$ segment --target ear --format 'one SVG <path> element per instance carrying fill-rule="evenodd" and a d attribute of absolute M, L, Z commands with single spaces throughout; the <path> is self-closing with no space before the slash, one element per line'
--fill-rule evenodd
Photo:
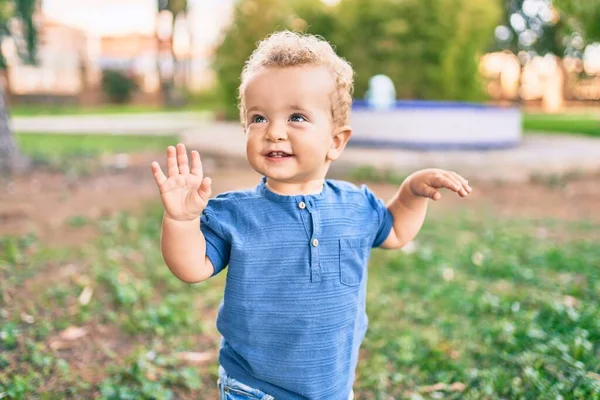
<path fill-rule="evenodd" d="M 326 159 L 329 161 L 334 161 L 339 158 L 352 134 L 352 129 L 349 125 L 345 125 L 339 127 L 334 131 L 333 140 L 330 148 L 327 154 Z"/>

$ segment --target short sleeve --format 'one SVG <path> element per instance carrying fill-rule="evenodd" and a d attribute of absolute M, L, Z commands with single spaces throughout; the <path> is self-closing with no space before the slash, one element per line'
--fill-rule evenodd
<path fill-rule="evenodd" d="M 378 227 L 372 247 L 378 247 L 386 240 L 390 233 L 393 226 L 393 216 L 381 199 L 377 198 L 373 192 L 364 184 L 362 188 L 367 198 L 377 214 L 378 222 Z"/>
<path fill-rule="evenodd" d="M 226 218 L 226 213 L 219 213 L 218 207 L 214 207 L 210 199 L 208 204 L 201 216 L 200 223 L 200 229 L 204 236 L 206 244 L 206 255 L 210 260 L 213 265 L 214 269 L 212 276 L 216 275 L 224 269 L 229 262 L 231 247 L 231 243 L 227 238 L 228 236 L 223 228 L 223 224 L 219 221 L 219 217 Z"/>

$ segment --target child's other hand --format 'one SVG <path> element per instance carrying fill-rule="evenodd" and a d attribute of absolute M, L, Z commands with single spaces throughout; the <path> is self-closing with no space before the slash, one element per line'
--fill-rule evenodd
<path fill-rule="evenodd" d="M 191 158 L 191 169 L 189 164 L 185 146 L 181 143 L 174 147 L 170 145 L 167 149 L 167 178 L 156 161 L 152 162 L 152 171 L 159 190 L 165 211 L 170 218 L 183 221 L 197 219 L 207 205 L 211 192 L 211 179 L 203 176 L 203 169 L 198 151 L 192 151 Z"/>
<path fill-rule="evenodd" d="M 466 197 L 472 190 L 466 179 L 454 172 L 438 169 L 427 169 L 416 172 L 407 178 L 411 192 L 416 196 L 427 197 L 437 201 L 441 198 L 441 194 L 437 189 L 444 188 L 454 191 L 462 197 Z"/>

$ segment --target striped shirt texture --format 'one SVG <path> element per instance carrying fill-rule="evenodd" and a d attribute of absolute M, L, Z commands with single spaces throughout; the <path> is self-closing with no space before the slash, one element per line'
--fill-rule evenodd
<path fill-rule="evenodd" d="M 214 267 L 214 276 L 228 267 L 224 295 L 218 311 L 217 327 L 222 336 L 219 357 L 220 364 L 232 378 L 280 399 L 347 400 L 352 388 L 360 346 L 367 331 L 366 298 L 367 266 L 371 248 L 381 245 L 391 231 L 394 219 L 383 203 L 364 185 L 360 187 L 343 181 L 326 180 L 320 193 L 308 195 L 280 195 L 269 190 L 264 177 L 254 189 L 224 193 L 210 200 L 201 217 L 201 229 L 206 240 L 206 252 Z"/>

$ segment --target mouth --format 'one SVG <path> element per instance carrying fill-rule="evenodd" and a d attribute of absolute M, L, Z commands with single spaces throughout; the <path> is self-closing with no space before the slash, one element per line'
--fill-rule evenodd
<path fill-rule="evenodd" d="M 271 160 L 282 160 L 287 159 L 294 156 L 292 154 L 281 151 L 269 151 L 271 152 L 264 153 L 264 156 Z"/>

